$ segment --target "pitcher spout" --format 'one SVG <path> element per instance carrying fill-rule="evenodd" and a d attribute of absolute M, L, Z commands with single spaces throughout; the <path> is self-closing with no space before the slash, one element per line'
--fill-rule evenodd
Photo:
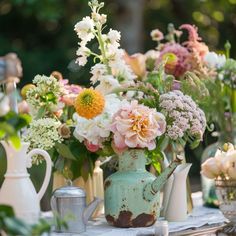
<path fill-rule="evenodd" d="M 163 173 L 156 178 L 153 182 L 148 184 L 144 187 L 143 194 L 143 198 L 147 201 L 152 201 L 156 193 L 160 191 L 168 179 L 174 171 L 175 170 L 177 166 L 181 164 L 183 160 L 183 157 L 181 156 L 177 156 L 177 158 L 173 161 L 171 163 L 163 172 Z"/>
<path fill-rule="evenodd" d="M 86 225 L 89 219 L 92 215 L 94 211 L 95 211 L 97 207 L 103 200 L 99 199 L 100 198 L 95 198 L 86 208 L 84 211 L 83 216 L 83 217 L 84 222 Z"/>

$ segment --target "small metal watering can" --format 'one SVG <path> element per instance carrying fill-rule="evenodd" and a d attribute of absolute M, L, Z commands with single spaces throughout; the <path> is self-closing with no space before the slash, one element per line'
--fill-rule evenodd
<path fill-rule="evenodd" d="M 60 226 L 56 226 L 56 232 L 65 233 L 81 233 L 86 231 L 86 225 L 89 219 L 99 204 L 102 200 L 95 198 L 93 202 L 86 206 L 86 195 L 85 191 L 81 188 L 69 185 L 55 190 L 51 199 L 51 206 L 54 214 L 58 215 L 62 219 L 66 219 L 67 224 L 69 228 L 61 228 Z"/>

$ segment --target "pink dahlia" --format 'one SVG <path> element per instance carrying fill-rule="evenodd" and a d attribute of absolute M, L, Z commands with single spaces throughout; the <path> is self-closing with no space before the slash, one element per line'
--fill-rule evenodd
<path fill-rule="evenodd" d="M 189 51 L 184 47 L 177 43 L 166 43 L 162 49 L 161 48 L 160 56 L 157 62 L 159 63 L 165 59 L 167 54 L 173 54 L 176 56 L 176 60 L 174 60 L 174 64 L 173 65 L 169 65 L 169 63 L 167 63 L 166 68 L 166 72 L 172 74 L 177 77 L 178 77 L 184 74 L 189 68 L 188 59 L 190 55 Z"/>
<path fill-rule="evenodd" d="M 114 115 L 111 126 L 111 130 L 114 134 L 114 145 L 116 150 L 124 150 L 127 148 L 147 148 L 152 151 L 156 146 L 156 142 L 155 141 L 156 137 L 161 136 L 165 131 L 166 125 L 165 118 L 163 114 L 156 111 L 156 109 L 151 109 L 143 105 L 137 104 L 139 103 L 135 100 L 130 103 L 122 106 L 120 110 Z"/>

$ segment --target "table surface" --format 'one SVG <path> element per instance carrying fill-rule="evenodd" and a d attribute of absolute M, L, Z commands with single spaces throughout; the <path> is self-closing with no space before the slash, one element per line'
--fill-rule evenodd
<path fill-rule="evenodd" d="M 187 220 L 183 222 L 168 222 L 169 230 L 169 235 L 174 236 L 183 236 L 192 235 L 190 236 L 198 235 L 211 236 L 216 235 L 215 232 L 223 226 L 227 220 L 224 217 L 221 212 L 217 209 L 209 208 L 202 206 L 201 193 L 197 192 L 192 195 L 193 197 L 194 207 L 193 212 L 189 215 Z M 90 221 L 87 226 L 87 231 L 79 235 L 86 236 L 94 236 L 92 235 L 101 236 L 147 236 L 154 235 L 155 229 L 155 223 L 153 226 L 144 228 L 130 228 L 126 229 L 111 227 L 113 226 L 108 225 L 103 215 L 100 217 Z M 58 234 L 54 233 L 51 235 L 56 236 L 70 235 L 72 236 L 77 234 Z"/>

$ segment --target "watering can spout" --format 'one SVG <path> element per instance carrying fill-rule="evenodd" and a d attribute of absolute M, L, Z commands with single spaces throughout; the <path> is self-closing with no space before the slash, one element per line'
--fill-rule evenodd
<path fill-rule="evenodd" d="M 163 173 L 156 178 L 152 183 L 148 183 L 144 188 L 143 193 L 143 198 L 147 201 L 151 201 L 154 197 L 156 193 L 160 191 L 168 179 L 174 171 L 178 165 L 182 163 L 183 157 L 181 156 L 177 156 L 177 158 L 173 161 L 171 163 L 163 172 Z"/>

